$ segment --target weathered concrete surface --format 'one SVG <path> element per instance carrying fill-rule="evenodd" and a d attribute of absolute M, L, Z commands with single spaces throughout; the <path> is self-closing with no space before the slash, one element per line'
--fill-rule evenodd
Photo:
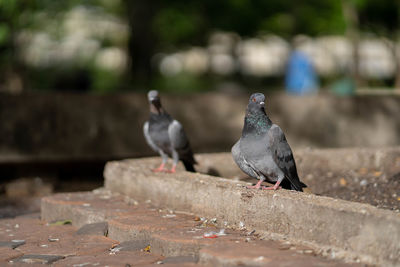
<path fill-rule="evenodd" d="M 298 149 L 294 150 L 295 157 L 300 178 L 309 187 L 305 190 L 310 190 L 314 194 L 363 203 L 370 204 L 377 207 L 400 212 L 400 147 L 375 149 L 369 148 L 314 149 Z M 237 167 L 229 153 L 214 153 L 212 154 L 197 154 L 196 158 L 199 163 L 195 168 L 201 173 L 255 183 L 256 179 L 250 178 Z M 159 162 L 154 162 L 152 166 L 156 167 Z"/>
<path fill-rule="evenodd" d="M 101 245 L 98 250 L 81 255 L 73 255 L 57 262 L 58 266 L 88 263 L 106 265 L 113 262 L 112 266 L 126 266 L 117 264 L 125 262 L 131 264 L 132 260 L 137 260 L 133 266 L 147 263 L 151 266 L 155 266 L 157 262 L 167 266 L 292 266 L 295 262 L 297 266 L 362 266 L 358 264 L 348 264 L 341 261 L 321 257 L 320 252 L 307 246 L 296 245 L 286 241 L 263 240 L 258 232 L 250 232 L 246 230 L 232 230 L 229 225 L 225 225 L 226 230 L 223 235 L 213 238 L 204 238 L 205 234 L 211 231 L 215 233 L 220 231 L 213 219 L 208 220 L 202 219 L 194 215 L 166 209 L 157 208 L 149 201 L 138 201 L 103 190 L 97 190 L 93 192 L 60 194 L 44 198 L 43 203 L 47 202 L 50 204 L 42 206 L 42 219 L 47 220 L 50 213 L 46 210 L 50 208 L 61 219 L 72 215 L 72 224 L 75 224 L 73 218 L 79 218 L 82 207 L 76 204 L 82 202 L 86 203 L 84 208 L 89 210 L 99 218 L 107 218 L 108 228 L 108 238 L 123 242 L 106 252 Z M 72 226 L 68 226 L 69 231 L 77 229 Z M 87 221 L 91 221 L 89 212 Z M 57 253 L 64 255 L 61 250 Z M 74 237 L 81 238 L 81 234 Z M 98 237 L 106 239 L 103 235 Z M 73 216 L 76 212 L 79 216 Z M 68 213 L 63 214 L 67 209 Z M 83 220 L 79 219 L 78 224 Z M 152 259 L 153 264 L 149 264 Z"/>
<path fill-rule="evenodd" d="M 148 115 L 148 106 L 145 93 L 140 94 L 132 93 L 109 95 L 95 95 L 64 93 L 30 93 L 15 95 L 0 94 L 0 120 L 2 124 L 0 131 L 0 162 L 34 161 L 38 159 L 47 160 L 56 158 L 69 159 L 99 158 L 104 159 L 150 155 L 152 150 L 145 144 L 141 128 Z M 289 142 L 292 146 L 331 147 L 363 146 L 370 147 L 400 145 L 400 137 L 398 133 L 400 129 L 400 96 L 358 96 L 346 98 L 329 95 L 298 97 L 281 94 L 268 94 L 266 104 L 268 113 L 274 122 L 278 123 L 287 135 Z M 163 103 L 168 112 L 182 122 L 195 152 L 228 151 L 240 135 L 243 124 L 243 117 L 250 93 L 236 94 L 211 93 L 180 95 L 163 94 Z"/>
<path fill-rule="evenodd" d="M 218 178 L 196 173 L 179 172 L 173 175 L 159 173 L 155 174 L 151 172 L 149 166 L 156 165 L 158 159 L 151 158 L 139 160 L 129 160 L 107 163 L 104 173 L 106 189 L 137 199 L 149 199 L 156 205 L 193 212 L 201 216 L 216 217 L 219 222 L 226 221 L 239 227 L 240 221 L 248 229 L 255 229 L 272 233 L 291 239 L 310 243 L 316 246 L 329 248 L 331 252 L 352 259 L 357 258 L 364 262 L 392 266 L 400 264 L 400 216 L 392 212 L 378 209 L 373 206 L 302 193 L 283 190 L 275 191 L 266 191 L 250 190 L 245 188 L 246 183 L 222 178 Z M 375 161 L 376 157 L 365 157 Z"/>

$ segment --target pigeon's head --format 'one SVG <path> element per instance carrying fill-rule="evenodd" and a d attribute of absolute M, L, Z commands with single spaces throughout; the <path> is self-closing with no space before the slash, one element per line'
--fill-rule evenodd
<path fill-rule="evenodd" d="M 260 93 L 255 93 L 250 96 L 250 97 L 247 110 L 251 113 L 259 113 L 260 111 L 264 113 L 265 113 L 265 98 L 264 94 Z"/>
<path fill-rule="evenodd" d="M 265 103 L 265 98 L 264 94 L 260 93 L 255 93 L 251 95 L 249 101 L 249 105 L 260 106 L 264 107 Z"/>
<path fill-rule="evenodd" d="M 150 92 L 149 90 L 147 97 L 148 95 L 148 100 L 150 103 L 158 101 L 156 102 L 159 102 L 160 101 L 159 94 L 157 90 L 151 90 Z"/>
<path fill-rule="evenodd" d="M 158 91 L 156 90 L 152 90 L 148 92 L 148 99 L 150 106 L 150 111 L 153 113 L 158 113 L 162 112 L 162 107 L 161 102 Z"/>

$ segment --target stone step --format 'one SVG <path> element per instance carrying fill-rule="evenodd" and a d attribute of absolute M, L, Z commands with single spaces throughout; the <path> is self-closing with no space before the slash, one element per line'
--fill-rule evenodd
<path fill-rule="evenodd" d="M 149 250 L 151 255 L 161 257 L 159 262 L 170 266 L 284 266 L 294 263 L 300 263 L 296 266 L 346 266 L 350 265 L 340 261 L 324 258 L 316 251 L 309 247 L 291 244 L 286 241 L 279 241 L 261 240 L 257 233 L 249 233 L 245 230 L 235 230 L 227 228 L 224 232 L 220 232 L 221 229 L 215 219 L 200 218 L 194 215 L 171 210 L 158 208 L 149 201 L 138 201 L 103 190 L 98 190 L 93 193 L 73 193 L 59 194 L 42 199 L 42 220 L 49 221 L 71 220 L 72 224 L 88 229 L 87 223 L 99 225 L 99 220 L 105 220 L 108 229 L 107 239 L 123 242 L 113 249 L 118 254 L 141 249 Z M 80 261 L 95 262 L 93 256 L 89 255 L 78 259 Z M 78 258 L 68 258 L 61 261 L 70 264 L 76 264 Z M 108 263 L 110 258 L 105 256 L 96 257 L 98 261 Z M 211 236 L 206 235 L 212 232 Z"/>
<path fill-rule="evenodd" d="M 183 171 L 180 165 L 176 174 L 160 173 L 154 173 L 149 170 L 160 162 L 158 158 L 142 159 L 117 161 L 107 163 L 104 173 L 106 189 L 139 200 L 151 200 L 154 205 L 193 213 L 208 218 L 217 218 L 220 227 L 224 222 L 236 228 L 244 227 L 248 229 L 271 234 L 280 238 L 286 238 L 295 243 L 308 244 L 329 254 L 349 260 L 358 261 L 371 264 L 381 264 L 387 266 L 400 265 L 400 215 L 394 212 L 380 209 L 369 205 L 287 190 L 269 191 L 251 190 L 246 188 L 247 183 L 240 181 L 211 176 L 199 173 L 190 173 Z M 231 154 L 209 154 L 208 161 L 222 162 L 217 167 L 224 164 L 222 158 L 225 157 L 225 167 L 231 159 Z"/>
<path fill-rule="evenodd" d="M 139 264 L 151 266 L 155 266 L 155 263 L 166 258 L 159 255 L 141 251 L 142 247 L 129 251 L 122 250 L 114 253 L 111 253 L 113 247 L 118 246 L 119 242 L 106 237 L 102 233 L 82 232 L 78 233 L 78 228 L 69 224 L 64 224 L 60 222 L 54 223 L 47 223 L 39 219 L 39 214 L 35 217 L 19 217 L 12 219 L 6 219 L 0 220 L 0 266 L 4 266 L 11 262 L 11 266 L 43 266 L 43 264 L 52 264 L 52 266 L 123 266 Z"/>

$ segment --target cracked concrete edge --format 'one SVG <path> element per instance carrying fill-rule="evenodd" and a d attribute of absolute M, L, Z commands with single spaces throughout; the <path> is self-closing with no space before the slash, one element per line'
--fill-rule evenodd
<path fill-rule="evenodd" d="M 379 209 L 369 205 L 285 190 L 275 191 L 257 191 L 244 188 L 246 183 L 196 173 L 180 172 L 173 175 L 160 173 L 154 174 L 148 170 L 155 159 L 144 159 L 107 162 L 104 173 L 106 189 L 126 195 L 135 199 L 150 200 L 156 205 L 192 212 L 201 216 L 217 218 L 219 222 L 227 222 L 237 227 L 244 226 L 248 229 L 253 229 L 273 233 L 289 239 L 303 241 L 311 244 L 315 247 L 331 247 L 346 259 L 354 259 L 355 255 L 363 262 L 390 266 L 400 264 L 400 216 L 390 211 Z"/>

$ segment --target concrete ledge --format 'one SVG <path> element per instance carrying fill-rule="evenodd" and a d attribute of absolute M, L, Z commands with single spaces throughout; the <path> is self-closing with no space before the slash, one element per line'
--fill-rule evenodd
<path fill-rule="evenodd" d="M 305 242 L 321 248 L 329 248 L 332 252 L 341 254 L 344 258 L 353 259 L 357 258 L 363 262 L 391 266 L 400 265 L 400 215 L 368 205 L 302 193 L 283 190 L 275 191 L 263 191 L 249 190 L 244 187 L 247 183 L 195 173 L 179 172 L 173 175 L 169 174 L 155 174 L 149 171 L 150 167 L 157 165 L 158 159 L 151 159 L 129 160 L 107 163 L 104 173 L 105 179 L 105 188 L 113 192 L 117 192 L 138 199 L 150 199 L 153 204 L 180 210 L 189 211 L 205 217 L 216 217 L 219 222 L 227 222 L 238 227 L 243 225 L 248 229 L 254 229 L 271 233 L 301 242 Z"/>

